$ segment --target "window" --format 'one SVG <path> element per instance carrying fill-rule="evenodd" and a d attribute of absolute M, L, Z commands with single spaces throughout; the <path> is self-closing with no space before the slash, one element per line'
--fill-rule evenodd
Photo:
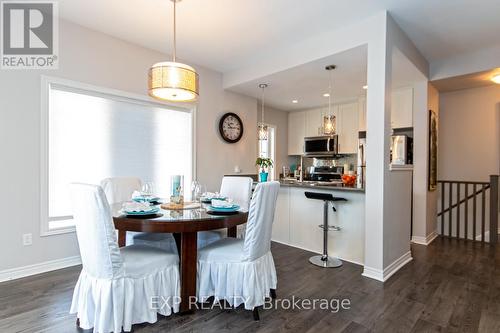
<path fill-rule="evenodd" d="M 259 157 L 266 158 L 271 158 L 273 161 L 273 163 L 276 163 L 275 153 L 276 149 L 275 150 L 276 134 L 276 127 L 272 125 L 268 125 L 268 140 L 259 140 Z M 275 171 L 276 169 L 276 165 L 269 169 L 269 173 L 271 180 L 276 179 Z"/>
<path fill-rule="evenodd" d="M 73 182 L 99 184 L 103 178 L 121 176 L 135 176 L 155 183 L 157 194 L 167 197 L 170 192 L 170 174 L 184 174 L 185 185 L 190 184 L 193 176 L 193 116 L 191 110 L 172 107 L 159 103 L 152 102 L 145 98 L 98 88 L 81 88 L 79 84 L 63 84 L 47 79 L 46 90 L 47 98 L 47 110 L 43 111 L 42 148 L 42 169 L 46 179 L 42 181 L 42 235 L 66 232 L 73 229 L 73 223 L 67 185 Z"/>

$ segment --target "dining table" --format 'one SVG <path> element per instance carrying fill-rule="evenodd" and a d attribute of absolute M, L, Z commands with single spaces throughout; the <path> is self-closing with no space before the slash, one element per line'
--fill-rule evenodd
<path fill-rule="evenodd" d="M 118 203 L 112 206 L 114 226 L 118 233 L 118 243 L 120 247 L 126 246 L 126 231 L 137 232 L 160 233 L 172 233 L 176 242 L 180 261 L 181 295 L 180 314 L 191 313 L 196 309 L 194 300 L 196 296 L 197 260 L 197 233 L 201 231 L 206 231 L 227 228 L 227 237 L 237 237 L 237 226 L 247 222 L 248 213 L 239 211 L 232 214 L 224 215 L 215 215 L 207 210 L 207 205 L 201 204 L 199 208 L 179 210 L 169 210 L 161 208 L 158 213 L 148 217 L 134 216 L 127 216 L 121 211 L 122 203 Z"/>

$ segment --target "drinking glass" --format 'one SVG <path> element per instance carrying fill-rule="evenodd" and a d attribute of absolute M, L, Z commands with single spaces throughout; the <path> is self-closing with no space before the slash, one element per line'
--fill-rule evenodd
<path fill-rule="evenodd" d="M 144 182 L 141 188 L 141 193 L 144 198 L 152 197 L 154 193 L 154 183 L 152 182 Z"/>
<path fill-rule="evenodd" d="M 191 185 L 192 201 L 195 202 L 199 202 L 201 198 L 201 185 L 198 180 L 194 180 Z"/>

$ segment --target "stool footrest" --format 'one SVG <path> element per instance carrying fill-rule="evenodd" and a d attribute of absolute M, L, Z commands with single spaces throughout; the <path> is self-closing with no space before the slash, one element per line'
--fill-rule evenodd
<path fill-rule="evenodd" d="M 342 229 L 341 227 L 335 226 L 328 226 L 328 231 L 332 230 L 333 231 L 341 231 Z M 318 225 L 319 228 L 324 229 L 324 226 L 322 225 Z"/>

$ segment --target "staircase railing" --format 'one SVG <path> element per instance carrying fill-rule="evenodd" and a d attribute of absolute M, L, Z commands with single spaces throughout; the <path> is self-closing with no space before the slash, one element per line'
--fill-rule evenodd
<path fill-rule="evenodd" d="M 441 224 L 440 234 L 445 237 L 486 242 L 486 221 L 488 216 L 489 224 L 488 228 L 489 238 L 489 244 L 498 244 L 499 189 L 499 175 L 490 175 L 490 182 L 459 181 L 461 180 L 439 180 L 441 200 L 441 210 L 438 214 Z M 487 200 L 485 196 L 489 190 L 489 212 L 487 212 L 486 205 Z M 472 202 L 472 215 L 471 217 L 469 209 Z M 463 205 L 463 214 L 461 214 L 461 209 Z M 455 221 L 453 221 L 453 215 L 455 215 Z M 469 222 L 473 222 L 471 226 Z"/>

